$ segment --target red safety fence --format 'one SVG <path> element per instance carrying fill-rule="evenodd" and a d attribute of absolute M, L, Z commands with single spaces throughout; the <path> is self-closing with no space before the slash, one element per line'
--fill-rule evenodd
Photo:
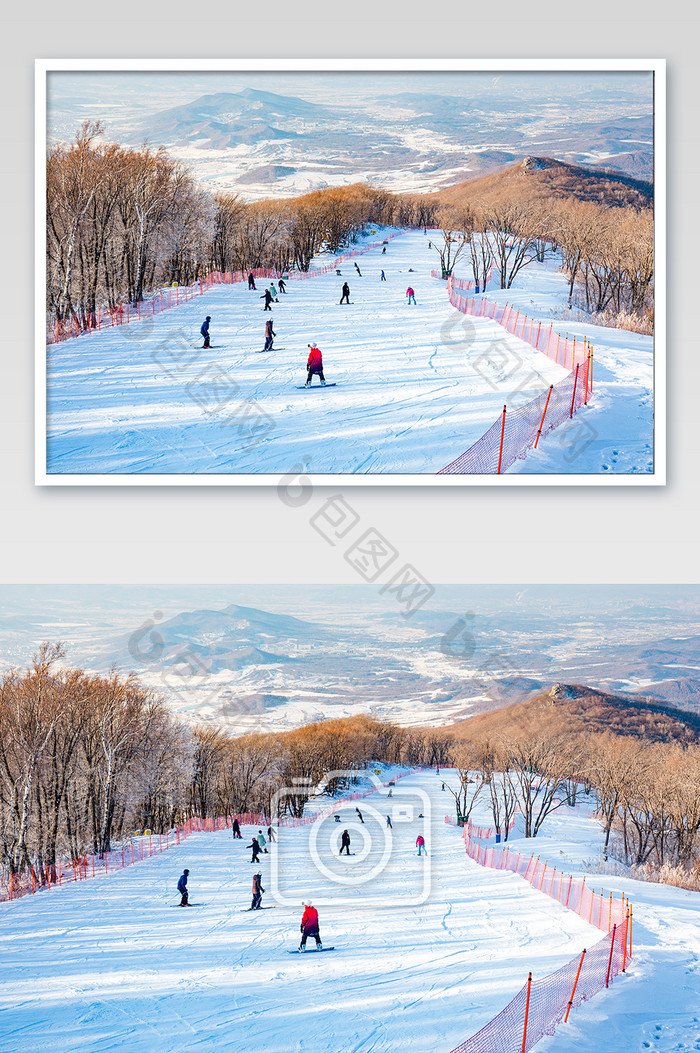
<path fill-rule="evenodd" d="M 474 825 L 469 819 L 466 823 L 460 823 L 457 817 L 446 815 L 444 820 L 447 825 L 462 826 L 470 838 L 474 838 L 489 839 L 495 837 L 497 832 L 495 827 Z M 508 832 L 514 828 L 516 817 L 514 815 L 508 826 Z"/>
<path fill-rule="evenodd" d="M 239 825 L 266 828 L 272 824 L 271 818 L 261 813 L 243 813 L 236 816 L 223 816 L 207 818 L 192 817 L 184 824 L 162 834 L 153 835 L 149 831 L 131 838 L 118 849 L 101 854 L 84 855 L 78 859 L 40 868 L 32 867 L 20 873 L 0 877 L 0 902 L 11 900 L 44 888 L 48 889 L 118 870 L 175 846 L 195 832 L 212 832 L 231 828 L 234 818 L 238 818 Z M 378 789 L 390 787 L 399 779 L 422 770 L 417 768 L 410 771 L 400 772 L 388 781 L 364 791 L 345 796 L 318 812 L 299 818 L 281 817 L 273 822 L 280 827 L 297 827 L 311 824 L 330 815 L 347 803 L 367 797 Z"/>
<path fill-rule="evenodd" d="M 85 855 L 77 859 L 40 868 L 32 867 L 17 874 L 10 874 L 0 879 L 0 902 L 12 900 L 41 889 L 50 889 L 119 870 L 178 845 L 193 833 L 205 831 L 211 832 L 231 828 L 233 816 L 205 818 L 193 817 L 182 825 L 160 834 L 153 834 L 149 831 L 134 836 L 117 849 L 100 854 Z M 257 813 L 246 813 L 237 817 L 242 825 L 269 825 L 267 818 Z"/>
<path fill-rule="evenodd" d="M 519 459 L 523 459 L 530 448 L 536 448 L 540 438 L 574 415 L 576 411 L 587 404 L 593 388 L 593 349 L 585 339 L 576 345 L 576 340 L 554 332 L 552 325 L 544 327 L 508 304 L 499 304 L 484 297 L 474 298 L 466 295 L 466 284 L 450 278 L 447 284 L 450 302 L 462 313 L 489 318 L 555 361 L 571 368 L 571 372 L 562 380 L 526 403 L 510 409 L 505 404 L 500 416 L 482 436 L 461 455 L 440 470 L 436 474 L 502 474 Z"/>
<path fill-rule="evenodd" d="M 72 319 L 52 322 L 47 334 L 47 344 L 57 343 L 71 338 L 154 316 L 192 300 L 196 296 L 200 296 L 214 285 L 246 282 L 250 273 L 256 278 L 277 280 L 282 277 L 286 280 L 302 280 L 330 273 L 338 268 L 342 263 L 375 249 L 397 236 L 408 233 L 406 229 L 387 234 L 386 238 L 336 257 L 328 265 L 308 271 L 282 271 L 271 268 L 256 268 L 244 271 L 216 271 L 188 286 L 175 285 L 164 287 L 142 301 L 122 304 L 109 308 L 99 308 L 79 319 L 76 314 Z"/>
<path fill-rule="evenodd" d="M 531 974 L 523 987 L 500 1013 L 474 1035 L 453 1049 L 450 1053 L 528 1053 L 544 1035 L 552 1035 L 562 1021 L 566 1022 L 571 1010 L 609 985 L 614 977 L 625 970 L 627 957 L 627 926 L 615 927 L 590 949 L 586 949 L 555 972 L 533 982 Z"/>
<path fill-rule="evenodd" d="M 567 1020 L 571 1009 L 609 985 L 610 981 L 625 969 L 632 952 L 632 907 L 623 895 L 620 899 L 587 889 L 584 879 L 579 881 L 552 868 L 532 856 L 527 860 L 507 847 L 499 850 L 478 844 L 472 845 L 466 827 L 464 837 L 467 854 L 478 863 L 491 868 L 508 870 L 523 877 L 534 887 L 555 899 L 607 934 L 590 949 L 585 949 L 558 970 L 541 979 L 533 981 L 531 972 L 527 982 L 502 1011 L 474 1035 L 453 1049 L 450 1053 L 526 1053 L 545 1035 L 552 1035 L 560 1022 Z"/>

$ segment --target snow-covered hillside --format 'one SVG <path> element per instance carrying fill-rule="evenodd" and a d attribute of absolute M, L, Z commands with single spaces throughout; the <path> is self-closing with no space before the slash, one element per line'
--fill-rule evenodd
<path fill-rule="evenodd" d="M 279 841 L 260 861 L 267 910 L 248 914 L 253 867 L 245 838 L 235 842 L 227 832 L 194 835 L 179 846 L 125 870 L 0 905 L 0 1049 L 26 1052 L 127 1049 L 145 1053 L 218 1049 L 254 1053 L 364 1053 L 402 1050 L 448 1052 L 499 1012 L 532 972 L 535 978 L 545 976 L 601 938 L 600 932 L 513 874 L 485 869 L 465 856 L 460 830 L 442 822 L 452 800 L 441 781 L 457 782 L 453 772 L 427 772 L 400 780 L 390 801 L 384 789 L 359 802 L 365 825 L 356 818 L 354 801 L 340 808 L 341 824 L 329 817 L 317 832 L 315 857 L 310 848 L 310 827 L 280 830 Z M 630 895 L 635 909 L 634 960 L 628 970 L 536 1048 L 561 1053 L 623 1053 L 698 1049 L 700 991 L 697 895 L 674 889 L 591 875 L 589 884 Z M 598 855 L 602 835 L 592 818 L 555 812 L 535 842 L 514 838 L 518 849 L 538 852 L 564 870 L 582 874 Z M 322 937 L 331 954 L 288 955 L 298 944 L 302 899 L 312 899 L 319 908 Z M 192 908 L 178 910 L 175 884 L 184 867 L 189 868 Z M 353 856 L 339 858 L 335 842 L 345 826 L 351 831 Z M 430 855 L 418 858 L 414 847 L 418 832 L 424 832 Z M 393 814 L 393 831 L 386 828 L 385 814 Z"/>
<path fill-rule="evenodd" d="M 356 475 L 434 474 L 470 446 L 497 418 L 504 404 L 519 406 L 565 376 L 565 370 L 488 319 L 464 318 L 449 305 L 444 283 L 429 276 L 437 261 L 429 233 L 409 232 L 357 259 L 362 276 L 349 261 L 336 273 L 290 282 L 271 313 L 262 311 L 263 279 L 254 293 L 241 284 L 216 286 L 204 295 L 153 318 L 49 346 L 47 369 L 48 416 L 47 470 L 50 475 L 123 474 L 248 476 L 266 473 L 276 478 L 304 464 L 308 472 Z M 649 472 L 652 466 L 653 352 L 652 337 L 555 320 L 555 329 L 588 336 L 595 348 L 595 401 L 569 424 L 544 437 L 537 450 L 510 471 L 613 474 Z M 507 293 L 489 287 L 488 297 L 509 301 L 547 325 L 566 302 L 566 279 L 552 262 L 525 268 Z M 298 390 L 306 378 L 307 345 L 315 339 L 323 352 L 326 379 L 338 385 L 324 390 Z M 274 351 L 262 353 L 265 321 L 272 317 L 276 334 Z M 199 329 L 206 314 L 211 316 L 212 349 L 202 350 Z M 351 305 L 340 305 L 341 285 L 349 281 Z M 407 305 L 407 287 L 415 289 L 417 305 Z M 465 263 L 456 273 L 471 278 Z"/>

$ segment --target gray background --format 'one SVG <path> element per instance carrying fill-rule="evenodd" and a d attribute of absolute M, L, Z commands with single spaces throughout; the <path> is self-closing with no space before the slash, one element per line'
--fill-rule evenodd
<path fill-rule="evenodd" d="M 4 19 L 2 77 L 2 284 L 5 320 L 1 327 L 0 492 L 1 582 L 359 582 L 356 571 L 344 561 L 341 546 L 332 547 L 309 526 L 309 518 L 337 488 L 316 488 L 302 508 L 282 504 L 275 488 L 83 487 L 34 487 L 33 214 L 34 58 L 354 57 L 666 58 L 668 62 L 668 485 L 664 488 L 531 487 L 521 488 L 351 488 L 345 492 L 364 529 L 375 527 L 431 582 L 679 582 L 700 580 L 698 549 L 698 294 L 693 282 L 698 238 L 698 19 L 674 14 L 681 5 L 538 2 L 432 5 L 414 2 L 276 3 L 139 3 L 115 5 L 101 18 L 94 3 L 33 4 L 34 22 L 21 17 L 31 8 L 13 4 L 13 18 Z"/>

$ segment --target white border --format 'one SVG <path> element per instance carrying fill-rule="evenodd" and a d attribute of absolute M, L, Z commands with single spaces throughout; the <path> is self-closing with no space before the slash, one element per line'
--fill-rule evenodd
<path fill-rule="evenodd" d="M 53 71 L 111 71 L 132 70 L 155 71 L 389 71 L 637 71 L 654 73 L 654 159 L 655 285 L 653 473 L 616 475 L 588 474 L 497 475 L 371 474 L 317 474 L 307 476 L 313 484 L 321 486 L 565 486 L 658 486 L 666 484 L 666 59 L 329 59 L 307 58 L 262 59 L 35 59 L 35 181 L 36 203 L 35 250 L 35 484 L 55 486 L 276 486 L 287 473 L 237 474 L 46 474 L 45 230 L 46 226 L 46 75 Z"/>

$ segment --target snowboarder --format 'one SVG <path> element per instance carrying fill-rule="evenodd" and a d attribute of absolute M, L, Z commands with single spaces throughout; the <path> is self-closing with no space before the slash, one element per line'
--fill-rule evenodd
<path fill-rule="evenodd" d="M 354 266 L 357 272 L 358 276 L 362 277 L 360 269 L 357 263 L 355 261 Z"/>
<path fill-rule="evenodd" d="M 183 907 L 188 906 L 188 898 L 187 881 L 189 873 L 189 869 L 185 869 L 177 884 L 177 889 L 181 896 L 181 901 L 179 906 Z"/>
<path fill-rule="evenodd" d="M 382 254 L 385 254 L 386 252 L 386 245 L 384 245 L 382 249 Z"/>
<path fill-rule="evenodd" d="M 339 854 L 342 854 L 344 850 L 349 857 L 350 853 L 350 837 L 349 833 L 346 828 L 341 835 L 341 848 Z"/>
<path fill-rule="evenodd" d="M 362 825 L 364 825 L 364 822 L 362 814 L 358 807 L 356 807 L 355 810 Z"/>
<path fill-rule="evenodd" d="M 393 795 L 393 789 L 390 787 L 388 791 L 388 797 L 392 797 Z"/>
<path fill-rule="evenodd" d="M 265 299 L 265 304 L 263 310 L 266 311 L 268 310 L 271 311 L 271 307 L 270 305 L 273 300 L 273 297 L 269 289 L 266 289 L 264 293 L 260 298 Z"/>
<path fill-rule="evenodd" d="M 273 329 L 273 320 L 271 319 L 265 323 L 265 343 L 263 351 L 269 351 L 273 350 L 273 341 L 276 334 Z"/>
<path fill-rule="evenodd" d="M 252 886 L 252 890 L 253 896 L 250 910 L 261 909 L 261 901 L 262 895 L 265 891 L 261 884 L 262 874 L 259 872 L 254 875 Z"/>
<path fill-rule="evenodd" d="M 275 843 L 275 838 L 273 829 L 271 825 L 269 825 L 267 831 L 268 839 L 271 843 Z"/>
<path fill-rule="evenodd" d="M 336 274 L 337 276 L 341 276 L 342 273 L 340 269 L 336 269 Z"/>
<path fill-rule="evenodd" d="M 318 912 L 311 902 L 307 901 L 303 905 L 305 909 L 300 926 L 301 940 L 299 949 L 300 953 L 305 951 L 306 943 L 308 937 L 313 936 L 316 942 L 317 950 L 322 950 L 322 944 L 320 936 Z"/>
<path fill-rule="evenodd" d="M 278 282 L 279 288 L 280 293 L 285 294 L 286 294 L 286 284 L 284 279 L 280 278 Z"/>
<path fill-rule="evenodd" d="M 391 818 L 388 814 L 386 817 L 386 824 L 388 828 L 392 829 L 392 823 Z"/>
<path fill-rule="evenodd" d="M 337 823 L 340 823 L 341 821 L 340 816 L 336 814 L 334 817 L 334 821 Z"/>
<path fill-rule="evenodd" d="M 252 854 L 251 863 L 255 863 L 259 862 L 260 845 L 257 839 L 254 836 L 250 845 L 244 847 L 252 849 Z"/>
<path fill-rule="evenodd" d="M 442 791 L 446 790 L 445 789 L 445 784 L 443 781 L 442 786 Z"/>
<path fill-rule="evenodd" d="M 204 339 L 203 348 L 210 348 L 210 343 L 209 324 L 211 319 L 210 316 L 207 316 L 201 327 L 200 332 Z"/>
<path fill-rule="evenodd" d="M 350 305 L 349 296 L 350 291 L 348 283 L 344 281 L 342 288 L 342 294 L 340 302 L 341 306 L 344 302 Z"/>
<path fill-rule="evenodd" d="M 305 386 L 307 387 L 311 385 L 313 375 L 317 374 L 320 379 L 321 385 L 325 386 L 325 379 L 323 369 L 322 354 L 316 343 L 313 342 L 308 345 L 310 351 L 307 362 L 307 380 Z"/>
<path fill-rule="evenodd" d="M 386 280 L 386 278 L 384 270 L 381 270 L 381 276 L 380 280 L 385 282 Z"/>
<path fill-rule="evenodd" d="M 407 289 L 406 294 L 408 298 L 408 304 L 410 305 L 411 303 L 416 304 L 415 296 L 413 288 L 410 285 Z"/>
<path fill-rule="evenodd" d="M 232 838 L 237 839 L 242 839 L 239 822 L 237 818 L 235 818 L 232 825 Z"/>
<path fill-rule="evenodd" d="M 256 290 L 256 286 L 253 272 L 251 271 L 248 276 L 248 284 L 249 290 Z"/>
<path fill-rule="evenodd" d="M 268 851 L 266 845 L 266 839 L 263 834 L 262 830 L 259 830 L 257 834 L 257 840 L 262 851 L 267 855 Z"/>
<path fill-rule="evenodd" d="M 272 283 L 269 288 L 275 302 L 278 302 L 278 295 L 277 290 L 274 284 L 275 283 Z"/>
<path fill-rule="evenodd" d="M 419 857 L 423 852 L 427 857 L 427 850 L 425 846 L 425 841 L 422 835 L 418 835 L 416 841 L 416 845 L 418 849 L 418 853 Z"/>

